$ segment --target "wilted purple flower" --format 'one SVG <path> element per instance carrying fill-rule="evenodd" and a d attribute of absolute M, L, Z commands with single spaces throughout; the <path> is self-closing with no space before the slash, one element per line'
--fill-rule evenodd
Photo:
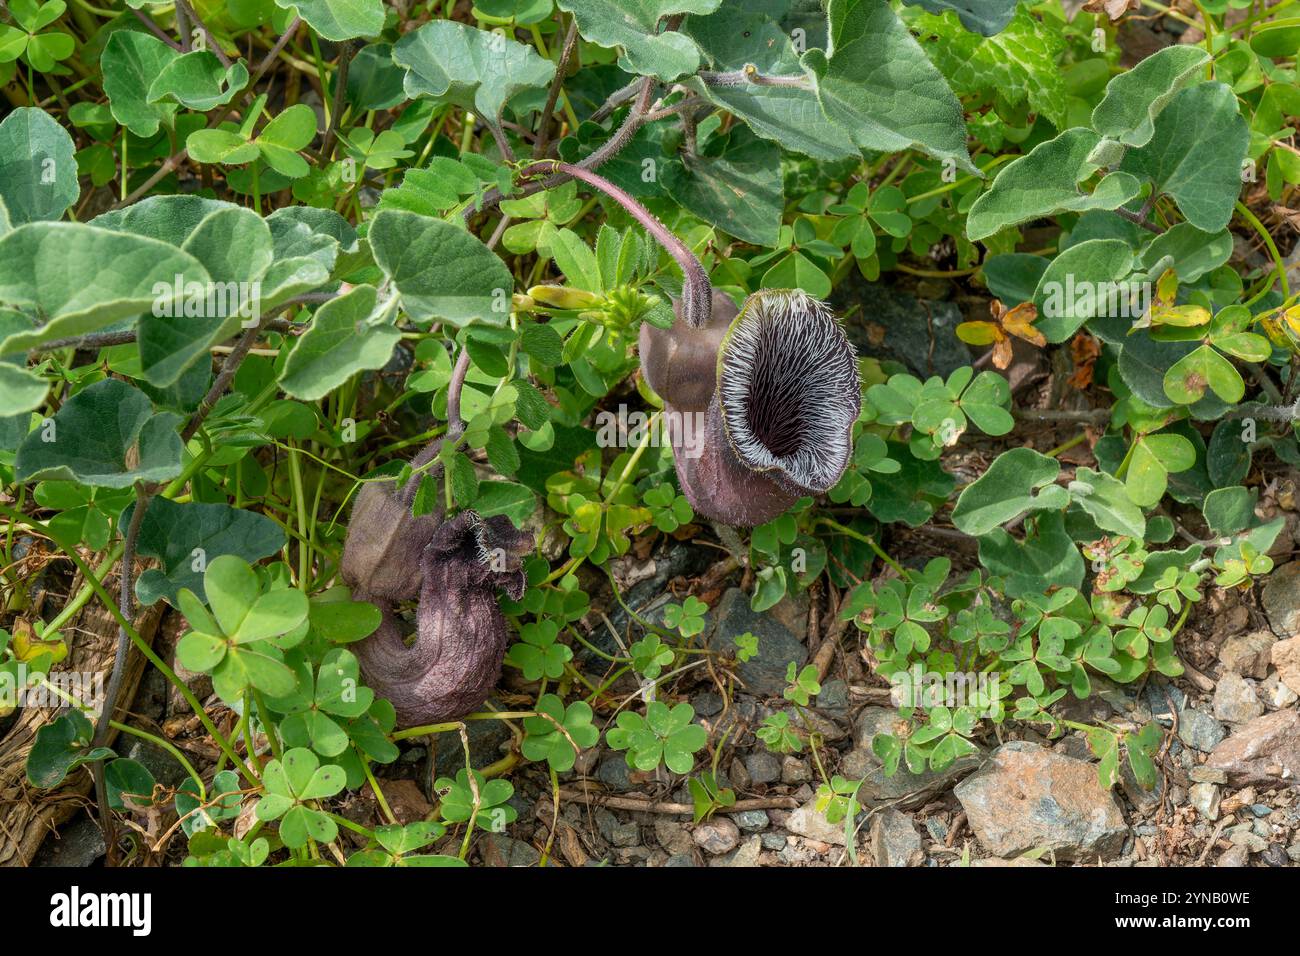
<path fill-rule="evenodd" d="M 401 634 L 390 601 L 359 588 L 353 597 L 374 602 L 384 615 L 380 628 L 355 648 L 366 684 L 394 705 L 400 726 L 416 726 L 456 719 L 479 708 L 499 679 L 507 641 L 507 628 L 495 594 L 499 587 L 516 600 L 522 597 L 525 581 L 520 558 L 534 546 L 531 535 L 516 530 L 504 516 L 483 519 L 473 511 L 462 511 L 437 528 L 418 559 L 420 583 L 416 641 L 408 647 Z"/>
<path fill-rule="evenodd" d="M 441 512 L 415 518 L 405 489 L 398 490 L 392 482 L 367 482 L 356 496 L 339 570 L 344 581 L 356 591 L 391 602 L 414 599 L 419 595 L 422 578 L 421 556 L 442 522 Z"/>
<path fill-rule="evenodd" d="M 740 311 L 715 292 L 710 318 L 696 329 L 680 316 L 669 331 L 643 324 L 640 340 L 642 368 L 648 384 L 665 400 L 666 415 L 704 414 L 704 437 L 699 449 L 685 449 L 677 438 L 685 429 L 673 429 L 676 470 L 684 493 L 697 513 L 734 526 L 753 526 L 775 518 L 801 496 L 825 492 L 840 480 L 852 452 L 852 427 L 861 406 L 856 354 L 836 319 L 823 303 L 799 290 L 762 290 L 749 296 Z"/>

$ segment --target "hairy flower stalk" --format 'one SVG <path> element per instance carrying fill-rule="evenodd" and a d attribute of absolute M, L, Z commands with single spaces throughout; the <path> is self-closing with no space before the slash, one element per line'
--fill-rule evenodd
<path fill-rule="evenodd" d="M 410 727 L 456 719 L 479 708 L 498 681 L 507 642 L 507 625 L 496 600 L 498 587 L 515 599 L 521 598 L 526 583 L 520 560 L 533 546 L 531 535 L 516 530 L 504 516 L 484 519 L 471 510 L 457 514 L 437 528 L 419 558 L 420 583 L 416 641 L 408 646 L 402 636 L 390 601 L 354 583 L 354 598 L 375 602 L 384 617 L 378 630 L 355 648 L 366 684 L 394 705 L 400 727 Z"/>
<path fill-rule="evenodd" d="M 642 372 L 649 386 L 664 399 L 679 481 L 694 510 L 707 518 L 738 526 L 753 526 L 775 518 L 803 495 L 823 493 L 837 483 L 847 467 L 852 451 L 852 427 L 860 409 L 860 389 L 856 354 L 835 317 L 823 303 L 799 290 L 762 290 L 750 296 L 739 311 L 726 296 L 713 291 L 702 264 L 688 248 L 631 195 L 588 169 L 546 160 L 523 168 L 523 177 L 559 171 L 594 186 L 621 204 L 675 258 L 684 275 L 682 298 L 673 304 L 677 319 L 669 330 L 643 323 L 639 336 Z M 703 442 L 686 444 L 696 430 L 682 427 L 686 414 L 704 417 Z"/>
<path fill-rule="evenodd" d="M 602 176 L 581 167 L 551 160 L 531 163 L 520 171 L 520 179 L 544 173 L 562 173 L 584 182 L 600 190 L 624 207 L 674 259 L 682 270 L 684 279 L 682 296 L 683 310 L 688 322 L 694 327 L 702 326 L 709 321 L 713 297 L 707 274 L 699 261 L 686 245 L 659 220 L 631 195 Z"/>

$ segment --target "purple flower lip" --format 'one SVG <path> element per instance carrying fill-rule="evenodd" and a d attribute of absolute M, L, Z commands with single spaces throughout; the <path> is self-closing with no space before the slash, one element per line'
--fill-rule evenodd
<path fill-rule="evenodd" d="M 847 467 L 852 451 L 851 430 L 860 410 L 860 385 L 856 354 L 842 328 L 825 304 L 799 290 L 763 290 L 750 296 L 724 338 L 719 352 L 717 378 L 723 425 L 728 440 L 740 461 L 755 472 L 772 472 L 799 492 L 809 494 L 824 493 L 837 483 Z"/>
<path fill-rule="evenodd" d="M 441 512 L 414 518 L 405 488 L 400 490 L 390 481 L 364 483 L 356 497 L 340 564 L 340 573 L 346 583 L 356 591 L 392 602 L 415 599 L 419 594 L 422 580 L 421 555 L 442 522 Z"/>
<path fill-rule="evenodd" d="M 640 342 L 643 373 L 648 384 L 665 400 L 666 412 L 675 415 L 703 412 L 706 424 L 698 447 L 689 448 L 674 434 L 674 462 L 683 491 L 697 514 L 735 526 L 753 526 L 773 519 L 802 496 L 823 493 L 836 484 L 847 467 L 852 452 L 852 427 L 861 407 L 857 356 L 835 317 L 823 303 L 799 290 L 762 290 L 749 296 L 740 310 L 715 292 L 711 318 L 705 326 L 695 329 L 680 317 L 669 331 L 643 325 Z"/>

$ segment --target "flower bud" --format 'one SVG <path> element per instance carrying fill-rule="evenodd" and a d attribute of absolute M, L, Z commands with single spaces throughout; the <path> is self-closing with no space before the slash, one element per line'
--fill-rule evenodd
<path fill-rule="evenodd" d="M 529 289 L 527 295 L 536 302 L 553 308 L 565 310 L 583 310 L 595 308 L 603 303 L 603 297 L 595 293 L 566 286 L 548 285 L 539 285 Z"/>

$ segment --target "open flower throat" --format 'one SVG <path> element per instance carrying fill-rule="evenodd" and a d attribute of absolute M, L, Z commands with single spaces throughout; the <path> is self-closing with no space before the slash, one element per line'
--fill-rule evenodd
<path fill-rule="evenodd" d="M 718 365 L 718 389 L 726 436 L 742 462 L 755 471 L 775 471 L 804 493 L 822 493 L 837 483 L 846 467 L 851 453 L 851 429 L 860 409 L 858 369 L 854 351 L 829 308 L 800 290 L 768 290 L 751 295 L 722 342 Z"/>
<path fill-rule="evenodd" d="M 860 388 L 856 353 L 834 316 L 824 304 L 799 290 L 762 290 L 749 296 L 740 310 L 716 291 L 709 315 L 700 325 L 692 325 L 690 312 L 677 302 L 677 321 L 667 330 L 643 324 L 640 341 L 641 368 L 647 383 L 664 399 L 666 415 L 701 415 L 703 424 L 701 440 L 690 448 L 673 436 L 674 460 L 680 486 L 698 515 L 742 528 L 775 519 L 801 496 L 825 492 L 839 481 L 851 456 L 852 428 L 860 408 Z"/>

